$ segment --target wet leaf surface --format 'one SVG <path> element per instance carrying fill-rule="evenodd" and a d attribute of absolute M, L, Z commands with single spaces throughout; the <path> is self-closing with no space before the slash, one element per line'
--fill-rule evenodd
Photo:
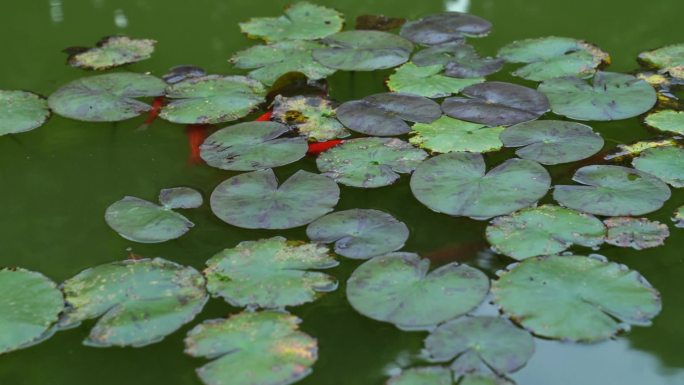
<path fill-rule="evenodd" d="M 176 187 L 172 188 L 163 189 L 160 191 L 159 200 L 161 204 L 167 208 L 174 209 L 180 208 L 184 209 L 199 208 L 203 203 L 203 198 L 200 192 L 188 187 Z"/>
<path fill-rule="evenodd" d="M 259 38 L 269 42 L 274 42 L 286 40 L 317 40 L 340 31 L 344 23 L 344 16 L 336 10 L 302 1 L 287 7 L 284 15 L 277 17 L 263 17 L 253 18 L 248 21 L 239 24 L 242 32 L 253 38 Z"/>
<path fill-rule="evenodd" d="M 386 385 L 452 385 L 453 383 L 451 371 L 445 367 L 437 366 L 430 366 L 428 367 L 421 367 L 411 368 L 403 371 L 399 374 L 394 376 L 387 381 Z"/>
<path fill-rule="evenodd" d="M 638 59 L 649 66 L 658 69 L 662 72 L 666 73 L 675 78 L 684 79 L 684 44 L 679 43 L 663 47 L 653 50 L 640 53 Z"/>
<path fill-rule="evenodd" d="M 443 75 L 443 65 L 431 65 L 419 67 L 410 62 L 404 64 L 395 70 L 386 83 L 389 89 L 394 92 L 413 94 L 430 98 L 434 98 L 445 97 L 458 92 L 464 88 L 473 84 L 484 82 L 485 79 L 480 77 L 461 79 Z"/>
<path fill-rule="evenodd" d="M 648 173 L 655 176 L 661 180 L 676 188 L 684 187 L 684 148 L 673 146 L 666 146 L 668 147 L 649 148 L 640 153 L 639 157 L 635 158 L 632 162 L 633 166 L 638 170 Z"/>
<path fill-rule="evenodd" d="M 93 70 L 104 70 L 149 59 L 154 51 L 154 45 L 158 42 L 150 39 L 135 39 L 125 36 L 110 36 L 99 41 L 94 48 L 79 50 L 68 57 L 67 61 L 70 66 Z"/>
<path fill-rule="evenodd" d="M 684 111 L 664 110 L 663 110 L 649 114 L 645 119 L 645 123 L 650 126 L 662 131 L 684 135 Z"/>
<path fill-rule="evenodd" d="M 413 49 L 413 44 L 406 39 L 390 33 L 379 31 L 354 30 L 337 33 L 321 40 L 328 47 L 314 50 L 313 55 L 314 59 L 323 65 L 330 68 L 348 71 L 370 71 L 395 67 L 402 64 L 408 60 Z"/>
<path fill-rule="evenodd" d="M 46 99 L 36 94 L 30 92 L 14 90 L 0 90 L 0 136 L 8 134 L 14 134 L 29 131 L 39 127 L 50 117 L 50 112 Z"/>
<path fill-rule="evenodd" d="M 447 116 L 443 116 L 432 123 L 417 123 L 412 127 L 410 143 L 434 153 L 442 153 L 462 151 L 482 153 L 499 150 L 503 145 L 498 136 L 504 131 L 504 127 L 488 127 L 477 123 L 473 123 L 451 118 Z"/>
<path fill-rule="evenodd" d="M 329 100 L 320 97 L 312 96 L 303 96 L 283 97 L 279 95 L 274 100 L 272 111 L 272 119 L 288 125 L 292 127 L 300 134 L 312 141 L 324 141 L 332 139 L 348 137 L 350 134 L 337 119 L 335 110 Z"/>
<path fill-rule="evenodd" d="M 655 247 L 662 246 L 665 240 L 669 235 L 669 230 L 667 226 L 656 221 L 651 221 L 645 218 L 621 217 L 605 219 L 604 222 L 608 230 L 606 242 L 613 245 L 621 247 L 630 247 L 639 250 Z"/>
<path fill-rule="evenodd" d="M 121 236 L 131 241 L 143 243 L 157 243 L 175 239 L 187 233 L 195 225 L 182 215 L 171 210 L 172 207 L 160 206 L 136 197 L 127 196 L 107 207 L 105 214 L 105 220 L 109 226 Z"/>
<path fill-rule="evenodd" d="M 477 16 L 465 13 L 455 12 L 445 12 L 424 17 L 418 20 L 406 23 L 402 28 L 400 34 L 404 37 L 416 43 L 427 45 L 433 45 L 463 41 L 466 36 L 471 37 L 478 37 L 487 35 L 491 29 L 492 26 L 490 22 Z"/>
<path fill-rule="evenodd" d="M 459 78 L 472 78 L 483 77 L 497 72 L 502 68 L 504 63 L 502 59 L 492 58 L 483 58 L 477 53 L 473 47 L 462 42 L 455 42 L 434 46 L 418 51 L 412 58 L 412 62 L 418 66 L 440 65 L 444 66 L 444 72 L 447 76 Z"/>

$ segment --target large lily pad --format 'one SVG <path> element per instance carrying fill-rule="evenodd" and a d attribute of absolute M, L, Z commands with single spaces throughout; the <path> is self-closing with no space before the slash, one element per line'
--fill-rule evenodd
<path fill-rule="evenodd" d="M 182 215 L 171 210 L 171 207 L 160 206 L 137 197 L 127 196 L 107 207 L 105 214 L 105 220 L 110 227 L 124 238 L 135 242 L 146 243 L 158 243 L 177 238 L 185 234 L 194 224 Z"/>
<path fill-rule="evenodd" d="M 535 256 L 556 254 L 560 253 L 573 245 L 577 245 L 594 248 L 602 244 L 606 235 L 606 228 L 600 220 L 590 215 L 573 210 L 551 205 L 542 205 L 544 206 L 523 209 L 508 216 L 503 216 L 493 219 L 486 229 L 487 240 L 497 252 L 519 260 Z"/>
<path fill-rule="evenodd" d="M 381 93 L 368 96 L 360 100 L 351 101 L 344 103 L 338 107 L 337 112 L 338 119 L 347 127 L 355 131 L 370 135 L 381 136 L 401 135 L 410 132 L 410 127 L 405 121 L 428 123 L 440 117 L 442 113 L 438 104 L 428 98 L 412 94 L 402 93 Z"/>
<path fill-rule="evenodd" d="M 415 148 L 408 143 L 396 138 L 383 138 L 370 137 L 347 140 L 341 144 L 322 153 L 316 160 L 317 167 L 323 174 L 342 184 L 355 187 L 372 188 L 386 186 L 392 184 L 399 179 L 401 173 L 411 173 L 428 155 L 423 150 Z"/>
<path fill-rule="evenodd" d="M 472 46 L 461 42 L 453 43 L 442 44 L 427 48 L 417 52 L 412 58 L 412 62 L 418 66 L 443 65 L 445 75 L 457 78 L 472 78 L 483 77 L 499 71 L 505 62 L 501 59 L 487 58 L 482 58 L 475 50 Z"/>
<path fill-rule="evenodd" d="M 80 68 L 95 70 L 103 70 L 149 59 L 154 51 L 155 40 L 147 39 L 135 39 L 125 36 L 111 36 L 102 39 L 96 45 L 96 47 L 88 49 L 72 48 L 65 50 L 69 52 L 75 51 L 67 59 L 69 65 Z"/>
<path fill-rule="evenodd" d="M 50 116 L 50 112 L 46 99 L 40 96 L 30 92 L 14 90 L 0 90 L 0 136 L 8 134 L 12 134 L 29 131 L 41 126 Z"/>
<path fill-rule="evenodd" d="M 657 177 L 663 181 L 676 188 L 684 187 L 684 148 L 673 146 L 660 147 L 647 149 L 642 152 L 638 158 L 633 159 L 632 164 L 638 170 L 648 173 Z"/>
<path fill-rule="evenodd" d="M 675 223 L 675 226 L 679 228 L 684 228 L 684 206 L 681 206 L 675 210 L 674 215 L 672 219 Z"/>
<path fill-rule="evenodd" d="M 411 21 L 403 25 L 400 34 L 404 37 L 416 43 L 428 45 L 433 45 L 463 41 L 466 36 L 471 37 L 478 37 L 487 35 L 491 29 L 492 26 L 490 22 L 477 16 L 458 12 L 447 12 L 443 13 L 427 16 L 415 21 Z"/>
<path fill-rule="evenodd" d="M 343 138 L 351 135 L 336 118 L 335 110 L 329 100 L 320 97 L 310 96 L 301 96 L 285 97 L 278 95 L 274 101 L 272 111 L 272 118 L 283 123 L 287 124 L 297 130 L 297 132 L 313 141 L 324 141 L 336 138 Z"/>
<path fill-rule="evenodd" d="M 661 310 L 660 294 L 638 273 L 619 264 L 582 256 L 551 256 L 530 258 L 508 269 L 493 285 L 494 301 L 507 315 L 527 329 L 540 336 L 565 340 L 590 342 L 608 338 L 632 325 L 647 325 Z"/>
<path fill-rule="evenodd" d="M 549 103 L 545 95 L 533 89 L 510 83 L 500 82 L 485 82 L 467 87 L 460 92 L 468 98 L 452 97 L 445 100 L 442 105 L 442 109 L 447 115 L 459 119 L 492 126 L 507 126 L 536 119 L 549 110 Z"/>
<path fill-rule="evenodd" d="M 386 385 L 453 385 L 452 372 L 447 368 L 439 366 L 429 366 L 427 367 L 421 367 L 411 368 L 403 371 L 399 374 L 394 376 L 387 381 Z"/>
<path fill-rule="evenodd" d="M 443 116 L 437 120 L 429 124 L 417 123 L 412 127 L 410 143 L 433 152 L 442 153 L 462 151 L 482 153 L 499 150 L 503 145 L 499 137 L 504 129 L 503 127 L 488 127 L 477 123 L 473 123 L 451 118 L 447 116 Z"/>
<path fill-rule="evenodd" d="M 253 38 L 259 38 L 269 42 L 288 40 L 316 40 L 338 32 L 343 28 L 344 18 L 342 14 L 336 10 L 302 1 L 294 4 L 285 9 L 285 14 L 278 17 L 258 17 L 239 24 L 242 32 Z"/>
<path fill-rule="evenodd" d="M 670 45 L 653 50 L 640 53 L 638 58 L 641 62 L 658 69 L 662 72 L 666 73 L 675 78 L 684 79 L 684 43 Z"/>
<path fill-rule="evenodd" d="M 167 208 L 173 209 L 182 208 L 187 209 L 200 207 L 203 203 L 203 198 L 201 193 L 189 187 L 174 187 L 174 188 L 161 189 L 159 196 L 160 203 Z"/>
<path fill-rule="evenodd" d="M 483 82 L 486 79 L 479 77 L 461 79 L 443 75 L 442 73 L 444 68 L 442 65 L 431 65 L 419 67 L 412 63 L 408 62 L 397 68 L 394 73 L 390 75 L 386 84 L 391 91 L 396 92 L 407 93 L 432 98 L 444 97 L 458 92 L 464 88 L 471 85 Z"/>
<path fill-rule="evenodd" d="M 167 84 L 162 80 L 151 75 L 123 72 L 119 72 L 80 78 L 61 87 L 48 98 L 48 104 L 55 113 L 73 119 L 87 121 L 120 121 L 134 117 L 150 110 L 151 106 L 136 99 L 143 97 L 150 97 L 163 95 Z"/>
<path fill-rule="evenodd" d="M 0 290 L 3 294 L 0 298 L 0 343 L 0 354 L 26 347 L 41 341 L 49 336 L 51 326 L 58 320 L 58 316 L 64 307 L 64 300 L 61 293 L 53 281 L 39 273 L 23 269 L 13 269 L 5 268 L 0 270 Z"/>
<path fill-rule="evenodd" d="M 594 132 L 591 127 L 580 123 L 556 120 L 540 120 L 517 124 L 508 128 L 501 134 L 500 139 L 506 147 L 520 147 L 515 154 L 524 159 L 533 160 L 545 165 L 551 165 L 572 162 L 587 158 L 599 152 L 604 144 L 604 140 L 599 134 Z"/>
<path fill-rule="evenodd" d="M 226 170 L 247 171 L 281 166 L 292 163 L 304 157 L 307 150 L 306 138 L 282 136 L 290 132 L 288 126 L 275 122 L 245 122 L 224 128 L 210 135 L 200 147 L 200 156 L 208 165 Z"/>
<path fill-rule="evenodd" d="M 335 243 L 335 253 L 349 258 L 360 259 L 365 259 L 395 251 L 402 248 L 409 235 L 409 231 L 406 225 L 389 214 L 382 211 L 369 209 L 353 209 L 331 213 L 316 220 L 307 227 L 307 235 L 312 241 L 322 243 Z"/>
<path fill-rule="evenodd" d="M 265 100 L 266 90 L 260 82 L 243 76 L 230 76 L 209 75 L 201 77 L 191 78 L 171 85 L 166 90 L 166 95 L 171 101 L 160 111 L 160 117 L 174 123 L 191 124 L 213 124 L 231 121 L 244 117 Z"/>
<path fill-rule="evenodd" d="M 651 221 L 645 218 L 620 217 L 608 218 L 604 222 L 608 230 L 607 235 L 606 242 L 613 245 L 621 247 L 630 247 L 639 250 L 655 247 L 663 245 L 665 240 L 669 235 L 669 229 L 666 225 L 656 221 Z"/>
<path fill-rule="evenodd" d="M 220 219 L 232 225 L 245 228 L 282 229 L 298 227 L 309 223 L 333 210 L 339 199 L 340 189 L 333 180 L 324 176 L 307 172 L 302 170 L 298 171 L 278 187 L 278 181 L 272 169 L 266 169 L 238 175 L 230 178 L 219 184 L 212 193 L 210 200 L 211 209 Z"/>
<path fill-rule="evenodd" d="M 199 376 L 206 385 L 286 385 L 294 383 L 307 376 L 312 372 L 311 368 L 317 359 L 317 340 L 298 330 L 301 319 L 287 313 L 268 311 L 262 312 L 244 312 L 231 316 L 227 319 L 217 319 L 205 321 L 191 330 L 185 339 L 186 353 L 194 357 L 202 357 L 214 360 L 196 370 Z"/>
<path fill-rule="evenodd" d="M 664 110 L 647 115 L 645 119 L 645 123 L 661 131 L 670 132 L 682 135 L 684 135 L 684 111 Z"/>
<path fill-rule="evenodd" d="M 387 32 L 367 30 L 355 30 L 336 33 L 321 41 L 328 47 L 314 50 L 313 55 L 314 59 L 325 66 L 330 68 L 349 71 L 371 71 L 390 68 L 400 65 L 408 60 L 413 49 L 413 43 L 401 37 Z"/>
<path fill-rule="evenodd" d="M 489 290 L 489 279 L 480 270 L 454 262 L 440 267 L 428 273 L 430 262 L 413 253 L 402 253 L 396 252 L 370 259 L 355 270 L 347 282 L 346 296 L 353 308 L 365 316 L 379 321 L 390 322 L 402 329 L 426 329 L 443 322 L 463 315 L 471 311 L 483 301 Z"/>
<path fill-rule="evenodd" d="M 244 307 L 282 308 L 286 306 L 294 306 L 313 301 L 325 292 L 334 291 L 337 287 L 336 279 L 326 274 L 310 270 L 331 268 L 338 265 L 337 261 L 329 255 L 328 248 L 320 245 L 287 240 L 280 236 L 256 241 L 245 241 L 230 249 L 225 249 L 207 261 L 207 268 L 204 272 L 207 279 L 207 289 L 212 295 L 222 297 L 233 306 Z"/>
<path fill-rule="evenodd" d="M 506 214 L 533 204 L 546 194 L 550 186 L 550 176 L 542 166 L 532 160 L 510 159 L 499 165 L 485 174 L 486 168 L 482 154 L 457 152 L 437 156 L 424 161 L 416 170 L 411 179 L 411 189 L 415 197 L 422 203 L 434 211 L 456 216 L 466 216 L 476 219 L 483 219 Z"/>
<path fill-rule="evenodd" d="M 609 165 L 593 165 L 580 168 L 574 175 L 573 180 L 584 185 L 561 185 L 555 186 L 553 198 L 562 205 L 570 208 L 592 214 L 609 216 L 640 215 L 654 211 L 662 207 L 663 203 L 670 198 L 670 191 L 666 184 L 650 174 L 629 168 Z"/>
<path fill-rule="evenodd" d="M 551 104 L 551 108 L 554 113 L 578 120 L 589 120 L 604 121 L 625 119 L 639 115 L 651 109 L 656 104 L 656 92 L 648 83 L 633 76 L 625 74 L 597 71 L 591 84 L 576 77 L 567 77 L 550 79 L 543 82 L 538 89 L 548 97 Z"/>
<path fill-rule="evenodd" d="M 158 342 L 194 318 L 202 309 L 208 297 L 205 290 L 205 281 L 201 274 L 191 267 L 186 267 L 160 258 L 150 259 L 128 260 L 106 264 L 85 270 L 64 282 L 62 287 L 68 306 L 59 323 L 61 328 L 77 327 L 82 321 L 99 318 L 84 343 L 90 346 L 106 347 L 111 346 L 131 346 L 138 347 Z"/>

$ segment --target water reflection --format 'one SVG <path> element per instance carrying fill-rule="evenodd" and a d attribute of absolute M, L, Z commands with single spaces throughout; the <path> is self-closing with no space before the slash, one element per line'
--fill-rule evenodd
<path fill-rule="evenodd" d="M 466 13 L 469 11 L 470 7 L 470 0 L 445 0 L 444 3 L 445 9 L 446 11 L 455 12 L 461 12 Z"/>
<path fill-rule="evenodd" d="M 122 9 L 116 9 L 114 12 L 114 24 L 119 28 L 126 28 L 128 25 L 128 20 Z"/>
<path fill-rule="evenodd" d="M 51 0 L 49 1 L 50 13 L 50 17 L 53 23 L 61 23 L 64 19 L 64 14 L 61 0 Z"/>

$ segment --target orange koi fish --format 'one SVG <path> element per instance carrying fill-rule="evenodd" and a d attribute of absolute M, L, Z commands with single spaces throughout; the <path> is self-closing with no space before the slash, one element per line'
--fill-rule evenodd
<path fill-rule="evenodd" d="M 205 140 L 208 135 L 208 126 L 199 124 L 191 124 L 186 126 L 186 133 L 188 138 L 189 148 L 189 152 L 188 163 L 194 165 L 202 163 L 202 159 L 200 155 L 200 146 Z"/>
<path fill-rule="evenodd" d="M 161 109 L 166 103 L 166 100 L 164 96 L 158 96 L 152 101 L 150 110 L 148 116 L 142 125 L 138 127 L 138 130 L 144 130 L 148 128 L 158 116 Z"/>
<path fill-rule="evenodd" d="M 344 141 L 339 139 L 336 139 L 323 142 L 319 142 L 309 143 L 307 153 L 309 155 L 317 155 L 344 142 Z"/>
<path fill-rule="evenodd" d="M 272 112 L 271 110 L 267 110 L 265 113 L 255 119 L 255 121 L 269 121 L 271 120 Z"/>

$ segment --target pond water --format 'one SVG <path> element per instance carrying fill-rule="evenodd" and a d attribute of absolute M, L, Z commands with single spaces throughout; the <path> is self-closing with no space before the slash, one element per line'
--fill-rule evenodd
<path fill-rule="evenodd" d="M 157 120 L 146 132 L 135 131 L 145 117 L 114 123 L 86 123 L 55 116 L 44 126 L 27 134 L 0 136 L 0 266 L 19 266 L 44 273 L 58 283 L 89 267 L 127 257 L 129 251 L 148 257 L 158 256 L 202 270 L 205 261 L 217 252 L 245 240 L 281 235 L 291 239 L 306 239 L 304 227 L 285 231 L 255 231 L 229 226 L 214 216 L 207 205 L 186 213 L 197 227 L 181 239 L 150 245 L 130 242 L 116 235 L 102 219 L 106 206 L 128 194 L 153 201 L 161 188 L 183 185 L 195 187 L 207 197 L 217 184 L 236 173 L 188 163 L 188 140 L 183 126 Z M 0 67 L 0 84 L 3 89 L 24 89 L 47 95 L 63 84 L 84 75 L 82 71 L 65 65 L 64 47 L 91 44 L 103 36 L 118 34 L 156 39 L 159 43 L 152 59 L 128 67 L 133 71 L 160 75 L 176 64 L 195 64 L 212 73 L 231 73 L 227 60 L 233 53 L 254 43 L 240 34 L 237 23 L 255 16 L 278 15 L 289 1 L 181 0 L 31 0 L 0 3 L 0 43 L 4 52 Z M 672 234 L 664 246 L 637 252 L 629 248 L 603 247 L 599 253 L 642 273 L 663 296 L 663 310 L 651 327 L 634 327 L 630 332 L 603 343 L 583 345 L 536 339 L 537 351 L 525 368 L 511 376 L 520 384 L 643 385 L 684 385 L 684 283 L 684 230 L 672 227 L 671 213 L 684 202 L 684 192 L 676 189 L 664 208 L 646 217 L 668 224 Z M 319 4 L 336 7 L 351 21 L 359 14 L 384 14 L 412 18 L 445 10 L 466 11 L 489 19 L 495 27 L 489 37 L 471 41 L 483 54 L 494 55 L 498 48 L 516 39 L 552 35 L 575 37 L 593 42 L 612 55 L 611 71 L 629 72 L 638 68 L 635 59 L 639 52 L 683 40 L 679 27 L 684 4 L 681 0 L 603 0 L 550 1 L 546 0 L 386 0 L 342 1 L 318 0 Z M 158 344 L 142 348 L 90 348 L 80 344 L 95 322 L 86 322 L 78 328 L 59 333 L 37 346 L 0 356 L 0 385 L 150 384 L 200 385 L 194 370 L 206 361 L 183 354 L 183 336 L 197 321 L 225 316 L 238 311 L 213 298 L 198 318 Z M 392 325 L 367 319 L 350 308 L 344 295 L 344 282 L 359 262 L 343 259 L 340 266 L 329 271 L 341 281 L 341 288 L 311 304 L 291 309 L 304 320 L 301 329 L 319 340 L 319 358 L 312 373 L 301 385 L 382 384 L 389 369 L 410 360 L 421 348 L 425 332 L 402 332 Z M 410 227 L 411 235 L 404 249 L 432 257 L 434 266 L 454 261 L 469 263 L 492 275 L 512 261 L 487 251 L 484 236 L 486 222 L 437 214 L 417 202 L 409 191 L 409 178 L 404 175 L 398 185 L 377 189 L 343 188 L 337 209 L 376 208 L 391 213 Z M 331 96 L 341 102 L 384 91 L 383 81 L 389 72 L 357 73 L 340 72 L 331 77 Z M 591 125 L 606 138 L 607 146 L 653 136 L 636 118 Z M 315 160 L 308 158 L 275 171 L 281 180 L 302 168 L 316 173 Z M 555 185 L 569 182 L 576 165 L 548 166 Z M 507 81 L 510 71 L 504 70 L 490 78 Z M 504 158 L 500 154 L 486 159 L 492 165 Z M 549 194 L 542 202 L 552 202 Z"/>

